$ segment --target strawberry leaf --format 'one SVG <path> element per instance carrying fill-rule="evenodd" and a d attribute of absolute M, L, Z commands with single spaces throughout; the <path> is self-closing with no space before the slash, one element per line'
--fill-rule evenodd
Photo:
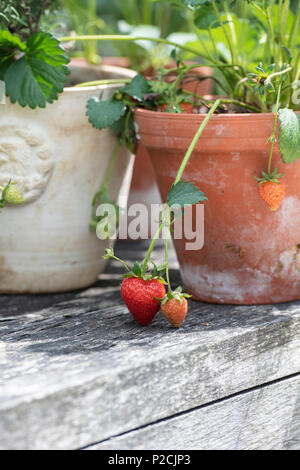
<path fill-rule="evenodd" d="M 87 114 L 89 121 L 95 128 L 99 129 L 103 129 L 113 125 L 117 121 L 125 114 L 126 110 L 126 106 L 123 102 L 110 99 L 105 101 L 101 101 L 97 98 L 92 98 L 88 100 L 87 107 Z"/>
<path fill-rule="evenodd" d="M 60 46 L 58 41 L 49 33 L 36 32 L 26 41 L 26 48 L 24 49 L 22 44 L 23 57 L 15 60 L 8 66 L 8 60 L 2 64 L 5 69 L 4 80 L 6 84 L 6 92 L 13 103 L 17 102 L 23 107 L 27 105 L 33 109 L 38 106 L 42 108 L 45 107 L 47 102 L 51 103 L 58 98 L 58 93 L 62 92 L 69 70 L 65 65 L 70 61 L 67 57 L 63 55 L 63 50 Z M 21 42 L 16 39 L 16 45 L 20 46 Z"/>
<path fill-rule="evenodd" d="M 170 207 L 174 205 L 180 205 L 182 208 L 185 205 L 190 205 L 195 204 L 201 201 L 207 200 L 203 192 L 199 190 L 199 188 L 192 183 L 185 181 L 180 181 L 177 183 L 172 185 L 171 189 L 169 191 L 167 198 L 167 203 Z"/>
<path fill-rule="evenodd" d="M 138 101 L 143 101 L 144 95 L 145 95 L 150 92 L 150 85 L 147 79 L 141 75 L 136 75 L 129 84 L 119 90 L 124 93 L 125 93 L 133 98 Z"/>
<path fill-rule="evenodd" d="M 4 79 L 4 75 L 9 66 L 14 62 L 14 58 L 16 53 L 20 52 L 24 52 L 26 48 L 26 44 L 17 36 L 12 35 L 9 31 L 5 30 L 0 30 L 0 79 L 2 80 Z"/>
<path fill-rule="evenodd" d="M 196 10 L 196 15 L 194 20 L 195 24 L 198 28 L 203 30 L 207 30 L 208 28 L 213 29 L 217 28 L 221 26 L 221 24 L 225 24 L 229 22 L 228 21 L 224 21 L 221 23 L 218 19 L 212 5 L 208 5 L 204 4 Z"/>
<path fill-rule="evenodd" d="M 279 145 L 282 159 L 284 163 L 291 163 L 299 158 L 300 158 L 300 116 L 293 111 L 287 108 L 279 109 L 279 118 L 281 125 L 280 124 Z"/>

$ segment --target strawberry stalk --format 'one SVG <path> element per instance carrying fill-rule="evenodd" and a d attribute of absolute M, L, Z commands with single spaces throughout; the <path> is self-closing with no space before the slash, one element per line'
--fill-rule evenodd
<path fill-rule="evenodd" d="M 108 185 L 110 181 L 112 174 L 118 155 L 121 145 L 120 141 L 118 140 L 115 148 L 113 154 L 112 158 L 109 165 L 105 179 L 101 187 L 94 195 L 92 202 L 92 216 L 90 224 L 91 229 L 95 230 L 100 219 L 96 215 L 96 210 L 100 202 L 105 203 L 112 203 L 116 209 L 117 215 L 119 210 L 119 206 L 115 202 L 111 201 L 108 195 Z"/>
<path fill-rule="evenodd" d="M 206 126 L 211 117 L 215 111 L 219 106 L 221 103 L 221 99 L 217 99 L 211 108 L 204 119 L 194 137 L 189 147 L 181 164 L 174 182 L 174 184 L 178 183 L 181 178 L 184 171 L 191 155 L 196 145 Z"/>
<path fill-rule="evenodd" d="M 205 128 L 211 117 L 222 101 L 219 98 L 214 104 L 199 127 L 187 151 L 178 171 L 175 179 L 174 184 L 179 182 L 186 167 L 190 157 L 197 143 Z M 147 269 L 151 254 L 155 246 L 157 240 L 164 226 L 166 226 L 166 221 L 164 220 L 160 225 L 155 235 L 152 240 L 144 260 L 142 263 L 142 268 L 145 273 Z M 169 215 L 167 226 L 170 227 L 170 217 Z"/>
<path fill-rule="evenodd" d="M 276 103 L 275 112 L 275 116 L 274 123 L 273 132 L 269 140 L 271 142 L 271 146 L 268 164 L 268 174 L 270 177 L 271 173 L 271 165 L 273 153 L 274 146 L 276 142 L 276 132 L 278 120 L 278 114 L 280 102 L 280 97 L 282 85 L 282 83 L 280 83 L 278 90 Z"/>
<path fill-rule="evenodd" d="M 104 259 L 108 259 L 110 258 L 114 259 L 124 265 L 125 269 L 129 272 L 131 271 L 131 268 L 126 262 L 119 258 L 114 255 L 114 251 L 113 248 L 109 248 L 105 250 L 105 254 L 103 257 Z"/>
<path fill-rule="evenodd" d="M 277 167 L 271 172 L 272 164 L 272 158 L 273 154 L 274 146 L 277 140 L 276 138 L 276 134 L 278 119 L 282 81 L 279 85 L 278 90 L 275 109 L 275 115 L 273 131 L 271 136 L 268 141 L 271 142 L 271 146 L 269 158 L 268 163 L 268 168 L 267 172 L 262 171 L 262 178 L 255 177 L 258 183 L 258 193 L 262 200 L 268 204 L 270 211 L 275 211 L 279 209 L 282 202 L 285 197 L 286 193 L 286 184 L 280 180 L 284 175 L 277 172 Z M 272 76 L 270 74 L 269 78 Z"/>
<path fill-rule="evenodd" d="M 222 101 L 219 98 L 213 105 L 207 114 L 205 118 L 199 127 L 188 149 L 177 173 L 174 183 L 175 184 L 179 182 L 185 169 L 191 155 L 198 141 L 211 117 Z M 164 226 L 170 227 L 170 211 L 168 205 L 167 217 L 167 221 L 165 217 L 156 232 L 151 242 L 145 257 L 141 265 L 141 274 L 145 276 L 146 270 L 147 271 L 151 255 L 157 241 Z M 113 257 L 106 253 L 105 257 Z"/>
<path fill-rule="evenodd" d="M 125 262 L 114 255 L 113 249 L 106 249 L 104 259 L 112 258 L 122 263 L 125 267 L 127 272 L 122 283 L 121 292 L 123 287 L 123 298 L 127 306 L 136 320 L 142 324 L 146 324 L 150 322 L 152 318 L 150 320 L 141 319 L 136 311 L 136 307 L 133 307 L 130 303 L 130 296 L 127 291 L 135 278 L 145 281 L 149 281 L 156 280 L 161 283 L 165 283 L 161 274 L 164 270 L 166 277 L 166 283 L 168 287 L 168 292 L 162 297 L 158 297 L 154 296 L 154 299 L 159 302 L 165 316 L 173 325 L 177 327 L 181 325 L 187 312 L 187 303 L 186 298 L 191 297 L 189 294 L 183 293 L 180 286 L 174 291 L 172 291 L 169 274 L 168 257 L 168 234 L 166 234 L 165 243 L 165 263 L 161 268 L 157 268 L 154 263 L 154 269 L 153 273 L 147 273 L 151 254 L 163 228 L 166 227 L 169 234 L 172 222 L 171 219 L 172 195 L 174 199 L 174 187 L 178 184 L 186 184 L 192 193 L 192 197 L 190 205 L 205 199 L 202 192 L 191 183 L 180 181 L 192 153 L 198 141 L 211 117 L 222 101 L 218 99 L 213 105 L 199 127 L 185 155 L 179 168 L 174 182 L 168 194 L 167 202 L 160 215 L 160 224 L 151 242 L 145 257 L 141 264 L 136 261 L 131 269 Z M 199 193 L 196 199 L 192 191 Z M 131 282 L 125 285 L 126 278 Z M 183 208 L 185 203 L 181 202 L 180 204 Z"/>
<path fill-rule="evenodd" d="M 168 236 L 166 236 L 165 239 L 165 257 L 166 275 L 166 279 L 169 293 L 170 292 L 172 291 L 171 287 L 169 275 L 168 257 Z"/>

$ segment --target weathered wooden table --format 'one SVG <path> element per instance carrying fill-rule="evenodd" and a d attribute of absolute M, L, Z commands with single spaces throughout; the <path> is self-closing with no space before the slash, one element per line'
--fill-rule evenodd
<path fill-rule="evenodd" d="M 172 328 L 160 313 L 149 327 L 141 327 L 132 320 L 121 300 L 119 289 L 119 267 L 112 263 L 96 285 L 84 291 L 63 294 L 39 296 L 0 296 L 0 448 L 7 449 L 237 449 L 300 449 L 300 302 L 266 306 L 225 306 L 204 304 L 192 301 L 189 313 L 183 327 L 178 330 Z M 118 244 L 117 252 L 129 259 L 142 257 L 145 244 Z M 172 278 L 179 281 L 179 273 L 173 258 Z M 162 253 L 160 247 L 156 252 L 156 257 Z"/>

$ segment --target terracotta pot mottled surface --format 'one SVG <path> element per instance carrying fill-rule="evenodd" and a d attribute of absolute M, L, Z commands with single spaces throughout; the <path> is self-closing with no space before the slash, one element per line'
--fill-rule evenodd
<path fill-rule="evenodd" d="M 284 180 L 287 185 L 287 195 L 278 211 L 271 212 L 265 202 L 258 196 L 257 183 L 254 177 L 259 176 L 262 170 L 266 170 L 270 146 L 265 144 L 273 129 L 274 114 L 242 114 L 230 115 L 220 114 L 212 117 L 200 139 L 183 174 L 183 179 L 194 182 L 208 197 L 204 210 L 204 247 L 198 251 L 187 251 L 185 247 L 186 239 L 174 241 L 185 287 L 196 299 L 216 303 L 257 304 L 290 301 L 300 298 L 300 160 L 286 166 L 281 160 L 277 145 L 273 158 L 273 166 L 285 174 Z M 151 158 L 162 199 L 166 201 L 166 196 L 186 151 L 204 116 L 187 114 L 177 115 L 141 110 L 137 110 L 135 116 L 142 144 L 146 146 Z"/>

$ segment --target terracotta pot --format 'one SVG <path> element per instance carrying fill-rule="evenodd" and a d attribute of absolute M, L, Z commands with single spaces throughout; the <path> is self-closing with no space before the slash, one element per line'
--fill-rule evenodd
<path fill-rule="evenodd" d="M 185 247 L 186 239 L 174 241 L 185 287 L 196 299 L 216 303 L 257 304 L 291 301 L 300 298 L 300 160 L 286 166 L 282 163 L 277 146 L 273 158 L 273 166 L 285 174 L 284 179 L 287 185 L 287 195 L 278 211 L 272 212 L 258 195 L 256 177 L 266 169 L 270 146 L 265 144 L 273 129 L 274 114 L 242 114 L 230 115 L 220 114 L 212 117 L 200 139 L 183 174 L 183 179 L 193 182 L 203 190 L 209 201 L 205 202 L 204 232 L 205 236 L 204 247 L 198 251 L 187 251 Z M 175 177 L 183 157 L 204 116 L 192 114 L 178 115 L 141 110 L 137 110 L 135 115 L 142 144 L 146 146 L 151 158 L 162 199 L 166 200 L 167 193 Z"/>
<path fill-rule="evenodd" d="M 98 131 L 89 124 L 86 114 L 86 102 L 95 95 L 107 100 L 119 85 L 104 85 L 97 87 L 75 88 L 66 87 L 56 102 L 43 109 L 24 108 L 7 100 L 5 105 L 0 104 L 0 185 L 4 186 L 10 178 L 19 184 L 24 194 L 25 202 L 22 206 L 7 206 L 0 213 L 0 293 L 36 293 L 55 292 L 86 287 L 94 282 L 105 265 L 102 254 L 109 243 L 99 240 L 89 228 L 91 213 L 91 202 L 94 194 L 104 181 L 117 140 L 113 132 L 108 129 Z M 133 163 L 133 157 L 127 149 L 122 148 L 113 173 L 109 189 L 111 198 L 125 207 L 129 190 Z M 70 84 L 82 81 L 110 78 L 132 78 L 135 73 L 125 68 L 105 66 L 95 68 L 71 66 Z"/>

